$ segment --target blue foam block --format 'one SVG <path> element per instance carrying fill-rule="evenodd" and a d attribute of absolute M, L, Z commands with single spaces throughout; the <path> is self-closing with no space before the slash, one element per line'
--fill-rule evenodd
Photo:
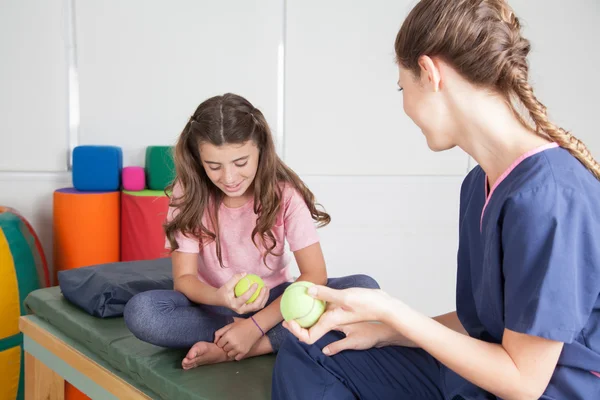
<path fill-rule="evenodd" d="M 115 191 L 120 189 L 120 176 L 122 168 L 122 148 L 115 146 L 83 145 L 75 148 L 73 152 L 73 168 L 72 172 L 73 180 L 73 185 L 77 190 L 84 191 Z"/>

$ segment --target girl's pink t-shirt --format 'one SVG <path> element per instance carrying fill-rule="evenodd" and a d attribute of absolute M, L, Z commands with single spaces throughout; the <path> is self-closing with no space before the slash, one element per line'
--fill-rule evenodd
<path fill-rule="evenodd" d="M 253 200 L 238 208 L 230 208 L 221 203 L 219 210 L 219 226 L 221 233 L 221 245 L 223 268 L 218 261 L 215 242 L 204 243 L 202 249 L 197 238 L 184 236 L 180 231 L 175 235 L 179 247 L 176 251 L 187 253 L 198 253 L 198 276 L 200 280 L 216 288 L 220 287 L 228 281 L 234 274 L 244 272 L 259 275 L 270 289 L 292 279 L 289 267 L 291 256 L 285 249 L 285 241 L 289 246 L 289 250 L 295 252 L 318 242 L 319 238 L 314 221 L 306 204 L 298 191 L 285 184 L 282 194 L 282 205 L 272 230 L 278 244 L 272 252 L 281 256 L 267 255 L 268 269 L 263 262 L 263 248 L 258 249 L 252 241 L 251 234 L 256 225 L 256 215 L 253 209 Z M 182 195 L 181 186 L 175 185 L 173 195 L 176 199 Z M 177 209 L 170 206 L 167 217 L 168 221 L 177 213 Z M 208 227 L 207 216 L 203 215 L 203 224 Z M 165 247 L 170 248 L 168 240 Z"/>

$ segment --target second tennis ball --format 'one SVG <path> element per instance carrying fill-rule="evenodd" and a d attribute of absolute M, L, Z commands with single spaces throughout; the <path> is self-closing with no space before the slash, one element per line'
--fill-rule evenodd
<path fill-rule="evenodd" d="M 295 320 L 301 327 L 306 328 L 313 326 L 324 312 L 326 305 L 324 301 L 313 298 L 307 292 L 310 287 L 314 285 L 312 282 L 300 281 L 292 284 L 285 290 L 281 300 L 280 307 L 282 315 L 286 321 Z"/>

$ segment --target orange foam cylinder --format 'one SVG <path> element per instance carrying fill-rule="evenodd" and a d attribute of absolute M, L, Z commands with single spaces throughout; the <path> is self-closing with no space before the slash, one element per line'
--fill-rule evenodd
<path fill-rule="evenodd" d="M 67 382 L 65 382 L 65 386 L 64 397 L 65 400 L 91 400 L 90 397 L 89 397 Z"/>
<path fill-rule="evenodd" d="M 120 257 L 120 192 L 84 192 L 71 188 L 55 190 L 53 198 L 54 270 L 55 275 L 58 271 L 119 261 Z M 66 382 L 65 391 L 66 389 L 65 399 L 70 400 L 88 399 L 89 398 Z"/>
<path fill-rule="evenodd" d="M 120 258 L 120 192 L 83 192 L 70 188 L 55 190 L 54 195 L 53 213 L 54 221 L 54 260 L 55 272 L 63 270 L 112 262 L 118 262 Z"/>

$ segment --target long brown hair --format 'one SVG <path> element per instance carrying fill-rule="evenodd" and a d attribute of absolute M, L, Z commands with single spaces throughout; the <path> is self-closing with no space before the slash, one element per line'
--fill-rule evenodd
<path fill-rule="evenodd" d="M 201 163 L 199 148 L 201 143 L 209 143 L 216 146 L 227 144 L 242 144 L 252 140 L 259 149 L 259 159 L 257 172 L 252 186 L 254 191 L 254 212 L 257 216 L 256 223 L 251 239 L 257 248 L 262 245 L 264 249 L 263 261 L 268 268 L 266 260 L 268 254 L 279 255 L 272 252 L 277 244 L 272 229 L 281 207 L 282 197 L 282 185 L 287 185 L 297 190 L 303 198 L 313 218 L 319 227 L 327 225 L 331 219 L 327 213 L 318 209 L 313 194 L 298 176 L 277 155 L 270 129 L 261 111 L 257 109 L 248 101 L 239 95 L 229 93 L 210 98 L 200 104 L 182 131 L 174 150 L 174 160 L 176 172 L 176 179 L 166 190 L 171 193 L 176 184 L 180 185 L 183 195 L 178 198 L 171 197 L 170 204 L 178 210 L 172 219 L 165 224 L 164 229 L 172 250 L 179 248 L 174 236 L 179 232 L 199 239 L 201 248 L 210 241 L 216 241 L 216 250 L 219 263 L 223 267 L 221 243 L 218 220 L 218 211 L 224 195 L 209 179 Z M 204 225 L 203 218 L 206 211 L 208 218 L 208 226 Z"/>
<path fill-rule="evenodd" d="M 412 10 L 404 22 L 396 38 L 395 50 L 398 63 L 416 76 L 420 75 L 419 57 L 426 55 L 430 57 L 438 57 L 449 63 L 465 78 L 474 84 L 495 90 L 505 96 L 514 113 L 525 126 L 534 130 L 538 135 L 548 138 L 568 150 L 600 180 L 600 166 L 583 143 L 570 133 L 552 123 L 548 118 L 546 108 L 536 97 L 528 80 L 529 68 L 527 57 L 530 50 L 530 42 L 521 35 L 520 23 L 512 9 L 505 0 L 421 0 Z M 519 102 L 525 107 L 534 126 L 527 122 L 518 109 Z"/>

